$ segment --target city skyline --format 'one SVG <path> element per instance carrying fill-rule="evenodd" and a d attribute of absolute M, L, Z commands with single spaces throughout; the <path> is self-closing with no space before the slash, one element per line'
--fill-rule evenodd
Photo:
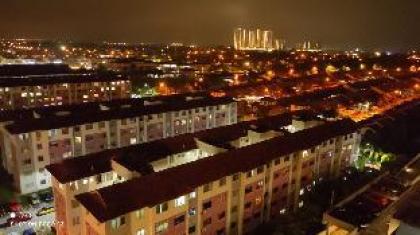
<path fill-rule="evenodd" d="M 414 49 L 418 46 L 419 30 L 414 24 L 418 19 L 415 12 L 417 2 L 409 0 L 403 4 L 390 0 L 382 1 L 380 5 L 374 1 L 345 1 L 335 2 L 330 0 L 316 3 L 300 1 L 267 1 L 257 3 L 249 1 L 233 2 L 212 1 L 211 3 L 185 1 L 178 3 L 163 1 L 157 3 L 128 1 L 113 3 L 103 0 L 100 5 L 92 2 L 73 1 L 46 3 L 34 3 L 24 0 L 17 1 L 3 1 L 0 5 L 0 19 L 2 23 L 0 27 L 0 37 L 15 38 L 69 39 L 79 41 L 114 41 L 158 43 L 181 42 L 187 44 L 210 45 L 232 45 L 231 34 L 233 28 L 241 27 L 250 28 L 268 28 L 274 31 L 278 37 L 287 40 L 292 46 L 299 42 L 309 40 L 321 42 L 326 48 L 345 49 L 360 47 L 365 49 L 400 50 Z"/>

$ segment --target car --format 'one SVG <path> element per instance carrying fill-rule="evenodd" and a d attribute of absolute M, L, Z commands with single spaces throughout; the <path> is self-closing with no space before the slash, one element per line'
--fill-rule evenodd
<path fill-rule="evenodd" d="M 32 216 L 28 213 L 22 213 L 18 212 L 20 213 L 11 213 L 11 216 L 8 220 L 7 218 L 7 222 L 6 222 L 8 226 L 13 226 L 18 224 L 22 222 L 28 221 L 32 219 Z"/>
<path fill-rule="evenodd" d="M 16 202 L 10 202 L 8 205 L 9 212 L 18 212 L 22 211 L 22 205 L 20 203 Z"/>
<path fill-rule="evenodd" d="M 36 235 L 36 233 L 33 228 L 28 228 L 30 229 L 27 229 L 23 231 L 23 235 Z"/>
<path fill-rule="evenodd" d="M 34 193 L 30 195 L 29 200 L 30 204 L 33 206 L 40 204 L 41 201 L 40 200 L 39 196 L 35 193 Z"/>
<path fill-rule="evenodd" d="M 49 214 L 54 212 L 55 211 L 54 207 L 45 207 L 41 208 L 40 210 L 38 210 L 36 214 L 37 216 L 41 216 Z"/>
<path fill-rule="evenodd" d="M 8 204 L 0 204 L 0 217 L 4 217 L 4 216 L 8 215 L 9 211 L 9 207 Z"/>
<path fill-rule="evenodd" d="M 46 202 L 52 202 L 54 198 L 53 199 L 53 194 L 50 192 L 44 192 L 45 193 L 41 193 L 39 196 L 41 200 L 41 201 Z"/>

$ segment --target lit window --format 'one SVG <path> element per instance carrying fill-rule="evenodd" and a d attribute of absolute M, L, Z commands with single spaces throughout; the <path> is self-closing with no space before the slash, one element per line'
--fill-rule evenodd
<path fill-rule="evenodd" d="M 111 226 L 113 229 L 117 229 L 121 226 L 125 224 L 125 218 L 126 217 L 123 216 L 119 217 L 115 219 L 114 218 L 111 222 Z"/>
<path fill-rule="evenodd" d="M 205 184 L 203 187 L 203 192 L 207 192 L 211 190 L 212 188 L 212 183 L 207 183 L 209 184 Z"/>
<path fill-rule="evenodd" d="M 168 210 L 168 203 L 166 202 L 161 204 L 160 204 L 156 206 L 156 213 L 159 214 L 164 212 Z"/>
<path fill-rule="evenodd" d="M 304 193 L 304 189 L 300 189 L 299 195 L 301 195 L 301 197 Z"/>
<path fill-rule="evenodd" d="M 144 209 L 139 209 L 141 210 L 137 210 L 135 214 L 136 214 L 136 217 L 140 219 L 144 218 Z"/>
<path fill-rule="evenodd" d="M 186 201 L 186 197 L 184 196 L 182 196 L 176 199 L 175 200 L 175 206 L 178 207 L 185 205 Z"/>
<path fill-rule="evenodd" d="M 146 235 L 145 229 L 141 229 L 137 231 L 136 235 Z"/>
<path fill-rule="evenodd" d="M 196 192 L 191 192 L 189 195 L 190 198 L 195 198 L 196 196 Z"/>
<path fill-rule="evenodd" d="M 156 233 L 162 233 L 168 229 L 168 224 L 169 226 L 168 222 L 164 221 L 158 223 L 156 223 L 155 226 Z"/>

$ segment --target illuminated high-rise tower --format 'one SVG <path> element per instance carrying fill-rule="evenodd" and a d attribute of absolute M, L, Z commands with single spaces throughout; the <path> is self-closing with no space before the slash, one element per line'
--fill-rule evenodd
<path fill-rule="evenodd" d="M 238 50 L 242 47 L 241 35 L 242 37 L 242 29 L 240 28 L 238 28 L 234 30 L 234 47 L 237 51 Z"/>
<path fill-rule="evenodd" d="M 274 42 L 273 33 L 271 30 L 263 30 L 258 29 L 254 30 L 250 30 L 242 28 L 238 28 L 234 30 L 234 48 L 237 50 L 252 50 L 267 51 L 271 51 L 279 48 L 279 43 Z"/>

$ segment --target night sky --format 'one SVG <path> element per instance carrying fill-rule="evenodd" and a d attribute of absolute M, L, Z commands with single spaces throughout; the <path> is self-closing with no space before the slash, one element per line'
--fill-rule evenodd
<path fill-rule="evenodd" d="M 68 39 L 90 41 L 106 40 L 111 41 L 144 42 L 160 43 L 173 42 L 193 43 L 201 45 L 212 44 L 231 45 L 233 28 L 239 26 L 272 29 L 276 38 L 284 38 L 292 47 L 295 42 L 309 39 L 321 42 L 326 47 L 344 49 L 354 47 L 395 50 L 397 49 L 420 48 L 420 0 L 0 0 L 0 36 L 8 38 L 21 38 Z"/>

